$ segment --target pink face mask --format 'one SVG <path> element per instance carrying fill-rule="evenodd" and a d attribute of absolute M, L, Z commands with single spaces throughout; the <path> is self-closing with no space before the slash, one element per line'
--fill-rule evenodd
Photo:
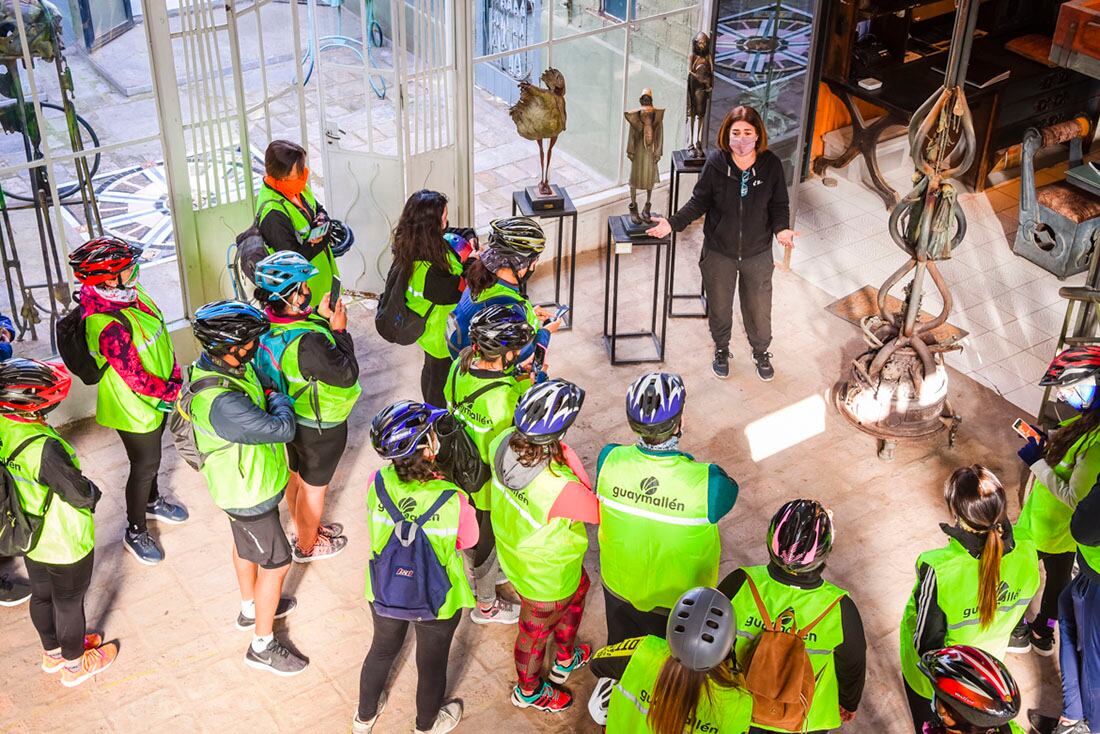
<path fill-rule="evenodd" d="M 756 137 L 730 137 L 730 147 L 734 155 L 743 157 L 749 155 L 754 151 L 758 138 Z"/>

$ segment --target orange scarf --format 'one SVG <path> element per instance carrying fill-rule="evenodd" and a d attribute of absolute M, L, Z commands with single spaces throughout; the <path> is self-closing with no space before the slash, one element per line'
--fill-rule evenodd
<path fill-rule="evenodd" d="M 303 206 L 300 197 L 307 184 L 309 176 L 309 171 L 308 167 L 303 167 L 301 175 L 297 177 L 282 179 L 276 179 L 266 174 L 263 181 L 268 187 L 278 192 L 299 206 Z"/>

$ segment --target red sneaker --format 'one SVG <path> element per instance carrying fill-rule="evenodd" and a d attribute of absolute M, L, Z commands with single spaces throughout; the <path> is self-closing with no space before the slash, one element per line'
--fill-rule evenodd
<path fill-rule="evenodd" d="M 512 690 L 511 701 L 513 705 L 519 708 L 533 708 L 539 711 L 558 713 L 568 709 L 572 703 L 572 695 L 548 682 L 543 682 L 541 687 L 531 694 L 526 694 L 522 692 L 518 685 Z"/>

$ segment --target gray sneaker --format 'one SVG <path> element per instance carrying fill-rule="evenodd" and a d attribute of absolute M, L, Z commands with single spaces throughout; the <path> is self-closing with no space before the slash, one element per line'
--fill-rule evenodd
<path fill-rule="evenodd" d="M 183 506 L 169 502 L 161 496 L 158 496 L 156 500 L 146 506 L 146 519 L 154 519 L 169 524 L 180 524 L 186 521 L 189 517 L 189 513 Z"/>
<path fill-rule="evenodd" d="M 263 652 L 256 653 L 250 643 L 245 656 L 245 664 L 256 669 L 265 670 L 276 675 L 287 677 L 296 675 L 304 671 L 308 667 L 309 662 L 282 645 L 277 638 L 273 638 Z"/>
<path fill-rule="evenodd" d="M 375 715 L 371 718 L 365 721 L 359 718 L 358 712 L 353 716 L 352 729 L 353 734 L 372 734 L 374 728 L 388 701 L 388 692 L 383 691 L 379 699 Z"/>
<path fill-rule="evenodd" d="M 1051 734 L 1090 734 L 1090 726 L 1083 721 L 1078 721 L 1072 724 L 1062 723 L 1058 723 L 1053 730 Z"/>
<path fill-rule="evenodd" d="M 133 535 L 128 529 L 124 533 L 124 545 L 139 562 L 145 565 L 156 565 L 165 559 L 165 553 L 156 540 L 149 534 L 148 530 Z"/>
<path fill-rule="evenodd" d="M 318 536 L 317 540 L 310 552 L 306 553 L 300 550 L 296 541 L 292 546 L 292 557 L 294 562 L 305 563 L 330 558 L 340 553 L 347 545 L 347 538 L 343 536 L 332 538 L 322 535 Z"/>
<path fill-rule="evenodd" d="M 296 600 L 293 596 L 280 598 L 274 618 L 277 619 L 284 618 L 296 608 Z M 237 629 L 242 630 L 248 630 L 253 628 L 255 624 L 255 617 L 247 617 L 243 612 L 238 615 L 236 622 Z"/>
<path fill-rule="evenodd" d="M 463 705 L 461 701 L 457 700 L 452 700 L 444 705 L 439 711 L 435 721 L 430 729 L 426 730 L 416 729 L 416 734 L 445 734 L 455 729 L 461 721 L 463 710 Z"/>
<path fill-rule="evenodd" d="M 10 607 L 15 606 L 27 601 L 31 595 L 31 591 L 29 583 L 21 579 L 4 574 L 0 574 L 0 606 Z"/>

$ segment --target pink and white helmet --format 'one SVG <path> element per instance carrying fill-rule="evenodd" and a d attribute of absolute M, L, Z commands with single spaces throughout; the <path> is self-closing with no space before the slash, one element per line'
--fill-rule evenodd
<path fill-rule="evenodd" d="M 785 571 L 792 573 L 803 573 L 817 569 L 823 565 L 832 548 L 834 533 L 831 512 L 815 500 L 797 499 L 785 503 L 773 517 L 770 524 L 767 539 L 768 552 L 773 562 Z"/>

